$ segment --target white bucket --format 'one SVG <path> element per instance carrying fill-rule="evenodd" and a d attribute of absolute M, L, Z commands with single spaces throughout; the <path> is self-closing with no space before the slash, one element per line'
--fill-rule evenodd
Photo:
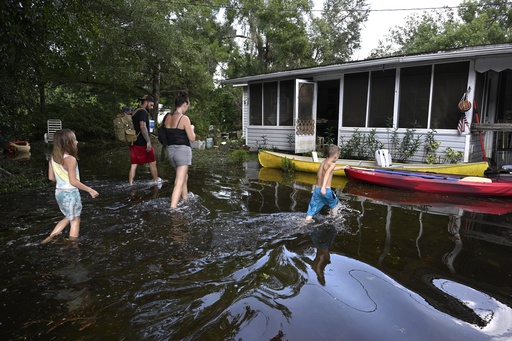
<path fill-rule="evenodd" d="M 213 138 L 206 138 L 206 148 L 209 149 L 213 147 Z"/>

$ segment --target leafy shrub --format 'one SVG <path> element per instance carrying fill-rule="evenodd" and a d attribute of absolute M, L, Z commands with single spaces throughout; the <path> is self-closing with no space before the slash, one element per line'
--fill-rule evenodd
<path fill-rule="evenodd" d="M 454 164 L 462 161 L 464 157 L 464 152 L 456 151 L 449 147 L 446 147 L 445 152 L 445 162 Z"/>
<path fill-rule="evenodd" d="M 241 165 L 249 159 L 249 155 L 248 154 L 245 150 L 241 149 L 239 149 L 232 152 L 229 157 L 229 162 L 237 165 Z"/>
<path fill-rule="evenodd" d="M 283 170 L 284 171 L 288 173 L 293 173 L 295 170 L 295 165 L 291 159 L 287 158 L 283 158 L 281 163 L 281 167 Z"/>
<path fill-rule="evenodd" d="M 398 128 L 395 128 L 392 135 L 391 140 L 393 148 L 393 158 L 400 162 L 404 162 L 410 158 L 416 153 L 420 146 L 421 135 L 414 137 L 415 129 L 407 129 L 402 139 L 398 135 Z"/>

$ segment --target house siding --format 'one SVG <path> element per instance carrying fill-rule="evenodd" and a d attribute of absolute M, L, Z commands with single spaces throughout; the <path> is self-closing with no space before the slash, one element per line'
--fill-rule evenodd
<path fill-rule="evenodd" d="M 453 151 L 463 152 L 465 151 L 466 141 L 466 135 L 459 135 L 457 131 L 445 130 L 441 130 L 435 132 L 435 141 L 442 142 L 435 153 L 437 157 L 436 162 L 444 162 L 446 147 L 450 147 Z M 420 146 L 414 156 L 407 160 L 409 162 L 425 162 L 426 152 L 425 138 L 430 130 L 424 129 L 418 129 L 414 131 L 414 138 L 419 136 Z M 383 149 L 388 149 L 393 154 L 394 152 L 391 143 L 391 139 L 394 131 L 393 129 L 379 128 L 375 130 L 377 139 L 384 144 Z M 342 128 L 340 131 L 338 143 L 341 145 L 351 139 L 354 133 L 355 129 L 351 128 Z M 364 135 L 369 134 L 372 129 L 368 128 L 358 128 L 358 132 Z M 400 140 L 402 140 L 406 132 L 406 129 L 399 129 L 397 132 Z M 467 162 L 472 156 L 464 154 L 464 162 Z"/>
<path fill-rule="evenodd" d="M 251 126 L 248 130 L 248 135 L 246 139 L 247 143 L 251 150 L 255 150 L 259 148 L 269 148 L 286 151 L 294 151 L 294 145 L 292 142 L 291 146 L 287 138 L 291 135 L 295 136 L 294 135 L 294 127 L 275 127 L 271 129 L 267 126 Z"/>
<path fill-rule="evenodd" d="M 296 146 L 290 144 L 290 135 L 295 136 L 295 127 L 264 125 L 249 125 L 250 109 L 249 86 L 253 84 L 304 79 L 315 82 L 340 80 L 339 96 L 338 125 L 338 144 L 349 140 L 356 128 L 351 126 L 362 126 L 357 130 L 363 134 L 368 134 L 374 129 L 367 126 L 377 126 L 377 138 L 384 144 L 383 148 L 391 150 L 390 141 L 394 129 L 383 128 L 381 115 L 390 111 L 385 106 L 381 111 L 372 109 L 380 103 L 373 103 L 370 90 L 373 83 L 369 82 L 365 122 L 347 122 L 345 127 L 343 121 L 347 118 L 343 115 L 344 105 L 344 77 L 348 74 L 372 72 L 376 70 L 396 70 L 393 118 L 393 126 L 409 126 L 412 122 L 399 122 L 398 109 L 400 97 L 400 73 L 402 69 L 453 63 L 469 63 L 467 79 L 463 82 L 467 85 L 468 100 L 479 102 L 480 118 L 484 123 L 503 123 L 503 110 L 512 107 L 512 98 L 509 91 L 497 91 L 506 87 L 498 81 L 501 73 L 508 72 L 511 79 L 512 61 L 512 44 L 506 44 L 486 45 L 415 55 L 360 61 L 328 66 L 321 66 L 245 77 L 224 81 L 228 84 L 237 84 L 244 87 L 242 112 L 243 116 L 243 127 L 247 145 L 253 149 L 263 146 L 276 149 L 294 151 Z M 409 162 L 424 162 L 426 157 L 425 138 L 431 126 L 442 126 L 444 129 L 436 129 L 434 139 L 441 144 L 436 151 L 436 162 L 445 162 L 446 148 L 450 147 L 454 152 L 464 152 L 463 162 L 481 161 L 486 157 L 494 165 L 499 154 L 495 151 L 496 137 L 492 133 L 484 134 L 485 156 L 482 151 L 480 137 L 477 132 L 459 134 L 455 122 L 451 129 L 452 119 L 446 120 L 439 108 L 446 105 L 446 101 L 433 100 L 434 95 L 440 96 L 440 91 L 436 85 L 436 78 L 432 78 L 428 108 L 428 123 L 418 122 L 423 128 L 415 130 L 415 136 L 420 135 L 420 147 L 413 157 L 409 158 Z M 315 129 L 317 137 L 325 137 L 325 126 L 337 129 L 332 114 L 325 115 L 326 111 L 322 111 L 323 116 L 316 116 L 328 122 L 316 122 Z M 512 163 L 512 150 L 501 152 L 507 156 L 503 162 Z M 473 107 L 467 113 L 468 124 L 471 125 L 475 111 Z M 399 138 L 403 139 L 407 129 L 401 128 L 397 130 Z M 438 69 L 443 83 L 443 68 L 432 68 L 432 76 Z M 462 86 L 454 80 L 454 89 Z M 358 117 L 362 115 L 360 108 L 356 106 Z M 295 107 L 294 120 L 297 120 L 298 113 Z M 450 115 L 459 114 L 448 109 Z M 315 91 L 315 104 L 319 94 Z M 381 103 L 389 106 L 389 101 Z M 450 102 L 454 100 L 451 92 Z M 370 119 L 379 121 L 371 123 Z M 377 95 L 383 95 L 381 90 Z M 296 100 L 297 88 L 294 95 Z M 433 103 L 438 104 L 434 109 Z M 322 146 L 316 145 L 317 150 Z M 507 89 L 512 88 L 510 83 Z M 317 102 L 316 109 L 320 108 Z M 432 91 L 437 88 L 437 93 Z"/>

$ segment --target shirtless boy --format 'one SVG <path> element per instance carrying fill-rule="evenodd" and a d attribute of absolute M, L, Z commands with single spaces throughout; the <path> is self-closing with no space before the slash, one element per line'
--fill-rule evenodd
<path fill-rule="evenodd" d="M 325 160 L 321 164 L 317 172 L 317 180 L 308 208 L 306 220 L 311 220 L 325 205 L 329 206 L 331 210 L 331 214 L 335 213 L 336 206 L 338 205 L 338 200 L 335 192 L 331 190 L 332 179 L 334 171 L 344 169 L 344 166 L 336 167 L 336 162 L 339 157 L 339 150 L 338 146 L 332 144 L 327 147 Z"/>

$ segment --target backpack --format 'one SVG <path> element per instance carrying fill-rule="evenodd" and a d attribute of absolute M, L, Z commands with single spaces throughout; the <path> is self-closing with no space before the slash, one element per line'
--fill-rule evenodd
<path fill-rule="evenodd" d="M 158 140 L 162 145 L 161 154 L 160 156 L 162 160 L 164 159 L 165 155 L 164 151 L 166 148 L 168 144 L 167 145 L 167 140 L 165 128 L 165 121 L 168 114 L 166 114 L 163 119 L 162 124 L 158 129 Z"/>
<path fill-rule="evenodd" d="M 119 141 L 133 143 L 137 139 L 137 135 L 135 132 L 131 115 L 124 114 L 120 114 L 113 120 L 115 136 Z"/>

